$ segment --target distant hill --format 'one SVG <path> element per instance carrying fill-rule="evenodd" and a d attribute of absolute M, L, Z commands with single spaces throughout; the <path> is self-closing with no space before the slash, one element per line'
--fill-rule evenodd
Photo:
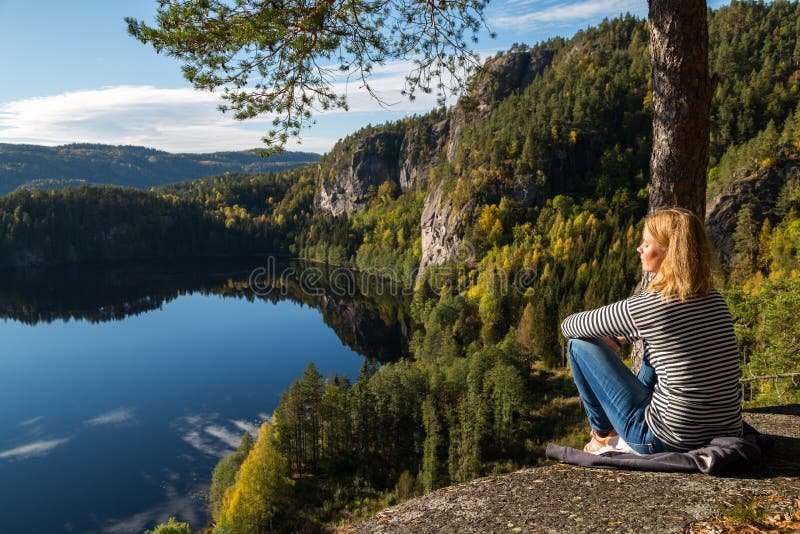
<path fill-rule="evenodd" d="M 266 158 L 259 156 L 256 150 L 199 154 L 177 154 L 136 146 L 117 146 L 97 144 L 73 144 L 51 147 L 44 146 L 0 143 L 0 196 L 20 187 L 49 189 L 78 184 L 111 184 L 139 188 L 146 188 L 173 182 L 232 172 L 259 173 L 285 169 L 317 161 L 320 155 L 308 152 L 287 152 Z"/>

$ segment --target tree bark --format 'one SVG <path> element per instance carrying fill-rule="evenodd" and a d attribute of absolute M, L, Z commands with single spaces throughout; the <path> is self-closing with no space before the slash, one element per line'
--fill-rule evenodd
<path fill-rule="evenodd" d="M 713 87 L 708 64 L 708 31 L 706 2 L 699 0 L 648 0 L 649 14 L 651 73 L 653 96 L 653 145 L 650 164 L 649 212 L 666 207 L 681 207 L 692 210 L 701 220 L 705 221 L 707 171 L 710 128 L 710 109 Z M 643 359 L 643 345 L 638 342 L 633 344 L 631 351 L 631 367 L 634 373 L 638 372 Z M 638 294 L 646 287 L 650 279 L 645 272 L 633 293 Z"/>
<path fill-rule="evenodd" d="M 653 115 L 653 146 L 650 163 L 650 179 L 649 208 L 651 212 L 659 208 L 678 206 L 692 210 L 704 221 L 705 213 L 706 177 L 710 126 L 710 105 L 713 92 L 708 63 L 708 34 L 706 1 L 697 0 L 649 0 L 650 53 L 652 65 Z"/>

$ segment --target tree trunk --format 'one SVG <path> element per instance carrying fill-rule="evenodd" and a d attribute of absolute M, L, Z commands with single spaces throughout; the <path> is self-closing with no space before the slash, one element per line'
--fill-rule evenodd
<path fill-rule="evenodd" d="M 708 64 L 708 35 L 706 2 L 698 0 L 649 0 L 650 53 L 652 66 L 653 112 L 653 146 L 650 164 L 650 183 L 649 208 L 651 212 L 657 208 L 677 206 L 693 210 L 703 221 L 705 215 L 706 173 L 708 158 L 712 88 Z"/>
<path fill-rule="evenodd" d="M 706 2 L 698 0 L 648 0 L 649 14 L 651 73 L 653 96 L 653 145 L 650 164 L 649 212 L 666 207 L 683 207 L 696 213 L 702 222 L 705 218 L 707 166 L 710 128 L 710 109 L 713 87 L 708 64 L 708 31 Z M 631 368 L 635 374 L 642 364 L 643 350 L 642 342 L 636 342 L 631 349 Z M 633 293 L 639 293 L 647 287 L 650 279 L 645 272 Z"/>

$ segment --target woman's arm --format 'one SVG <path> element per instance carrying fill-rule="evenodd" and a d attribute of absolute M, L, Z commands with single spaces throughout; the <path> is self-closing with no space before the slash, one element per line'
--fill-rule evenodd
<path fill-rule="evenodd" d="M 562 333 L 565 338 L 589 338 L 622 337 L 629 342 L 639 338 L 638 331 L 628 308 L 628 300 L 622 300 L 593 310 L 576 313 L 565 318 L 561 325 Z"/>

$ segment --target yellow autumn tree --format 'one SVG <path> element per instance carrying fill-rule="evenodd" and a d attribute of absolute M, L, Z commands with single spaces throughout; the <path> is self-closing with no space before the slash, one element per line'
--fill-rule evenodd
<path fill-rule="evenodd" d="M 271 434 L 271 426 L 265 422 L 260 429 L 258 439 L 239 469 L 235 484 L 226 490 L 223 500 L 223 509 L 220 519 L 215 527 L 214 532 L 228 534 L 269 532 L 280 527 L 274 522 L 280 511 L 286 509 L 291 497 L 294 482 L 290 477 L 288 459 L 274 446 Z"/>

